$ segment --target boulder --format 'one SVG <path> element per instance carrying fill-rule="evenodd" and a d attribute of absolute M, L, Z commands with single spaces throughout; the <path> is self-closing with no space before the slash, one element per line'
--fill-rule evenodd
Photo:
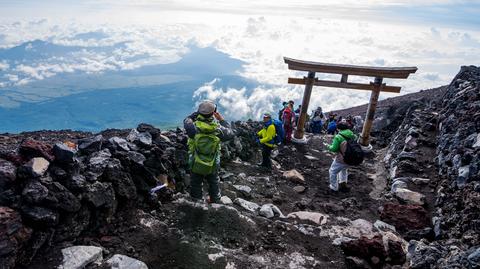
<path fill-rule="evenodd" d="M 265 204 L 260 208 L 259 212 L 259 216 L 260 215 L 267 218 L 273 218 L 274 216 L 278 216 L 282 218 L 284 218 L 285 217 L 281 211 L 278 207 L 272 204 Z"/>
<path fill-rule="evenodd" d="M 128 145 L 127 139 L 126 141 L 125 139 L 118 137 L 113 137 L 108 140 L 115 150 L 122 151 L 129 151 L 130 149 Z"/>
<path fill-rule="evenodd" d="M 161 134 L 161 130 L 157 128 L 152 125 L 144 123 L 142 123 L 137 126 L 136 130 L 141 133 L 149 133 L 154 140 L 158 138 Z"/>
<path fill-rule="evenodd" d="M 227 196 L 222 196 L 220 200 L 222 204 L 227 205 L 233 204 L 233 201 Z"/>
<path fill-rule="evenodd" d="M 90 137 L 78 140 L 78 148 L 82 153 L 86 154 L 90 154 L 92 153 L 100 150 L 102 146 L 103 140 L 103 136 L 101 135 L 96 135 L 98 136 Z"/>
<path fill-rule="evenodd" d="M 295 169 L 291 169 L 293 170 L 286 171 L 283 173 L 283 177 L 293 182 L 298 183 L 304 183 L 305 181 L 305 180 L 302 174 Z"/>
<path fill-rule="evenodd" d="M 304 186 L 298 185 L 299 186 L 295 186 L 293 189 L 294 191 L 300 194 L 305 192 L 306 188 Z"/>
<path fill-rule="evenodd" d="M 101 182 L 97 182 L 92 183 L 94 184 L 87 185 L 86 190 L 83 198 L 93 206 L 97 208 L 101 207 L 112 208 L 114 207 L 115 197 L 114 191 L 111 183 Z"/>
<path fill-rule="evenodd" d="M 117 196 L 123 198 L 127 200 L 131 199 L 135 199 L 137 196 L 137 192 L 136 187 L 129 173 L 123 171 L 119 161 L 114 159 L 113 161 L 109 162 L 105 169 L 103 175 L 103 179 L 108 182 L 111 182 Z"/>
<path fill-rule="evenodd" d="M 56 202 L 55 207 L 62 210 L 66 212 L 76 212 L 80 209 L 81 205 L 80 200 L 65 187 L 58 182 L 51 182 L 47 183 L 44 183 L 50 195 L 53 196 Z"/>
<path fill-rule="evenodd" d="M 43 176 L 48 169 L 49 165 L 50 165 L 49 161 L 42 157 L 36 157 L 32 159 L 21 168 L 23 174 L 33 177 L 39 177 Z"/>
<path fill-rule="evenodd" d="M 391 225 L 380 220 L 377 220 L 373 225 L 379 232 L 386 231 L 391 231 L 396 232 L 396 230 L 395 226 Z"/>
<path fill-rule="evenodd" d="M 400 188 L 404 189 L 408 187 L 407 183 L 403 182 L 405 181 L 398 180 L 394 180 L 391 186 L 391 192 L 394 193 Z"/>
<path fill-rule="evenodd" d="M 397 230 L 403 231 L 421 229 L 430 226 L 430 220 L 428 217 L 427 212 L 422 206 L 416 205 L 403 205 L 391 203 L 387 203 L 382 206 L 380 210 L 380 219 L 392 225 L 394 225 Z"/>
<path fill-rule="evenodd" d="M 60 163 L 64 163 L 66 164 L 71 163 L 75 160 L 74 159 L 76 153 L 76 149 L 70 147 L 63 143 L 56 143 L 54 147 L 53 146 L 53 151 L 55 158 L 56 161 Z"/>
<path fill-rule="evenodd" d="M 0 268 L 15 268 L 17 258 L 21 252 L 22 248 L 26 245 L 30 238 L 32 233 L 31 229 L 24 226 L 20 214 L 16 211 L 8 207 L 0 206 Z"/>
<path fill-rule="evenodd" d="M 48 160 L 48 161 L 52 161 L 54 160 L 54 156 L 52 150 L 52 146 L 46 143 L 39 141 L 28 139 L 24 141 L 20 144 L 19 150 L 20 154 L 25 157 L 29 159 L 35 157 L 42 157 Z"/>
<path fill-rule="evenodd" d="M 305 221 L 309 221 L 314 223 L 318 225 L 322 225 L 326 224 L 328 219 L 328 215 L 322 214 L 317 212 L 299 211 L 297 212 L 293 212 L 287 215 L 287 218 L 292 218 L 301 220 Z"/>
<path fill-rule="evenodd" d="M 234 203 L 251 212 L 256 212 L 260 207 L 259 205 L 253 202 L 248 201 L 241 198 L 236 198 L 234 201 Z"/>
<path fill-rule="evenodd" d="M 41 203 L 47 199 L 48 195 L 48 189 L 37 180 L 32 180 L 26 184 L 22 192 L 22 196 L 25 200 L 27 202 L 31 204 L 37 204 Z"/>
<path fill-rule="evenodd" d="M 61 250 L 63 257 L 63 263 L 57 268 L 62 269 L 82 269 L 94 262 L 103 260 L 102 248 L 94 246 L 73 246 L 71 247 L 65 248 Z"/>
<path fill-rule="evenodd" d="M 401 201 L 405 202 L 409 204 L 418 205 L 424 205 L 425 203 L 425 197 L 424 195 L 417 192 L 411 191 L 407 189 L 398 187 L 393 193 L 395 197 L 396 197 Z"/>
<path fill-rule="evenodd" d="M 384 261 L 387 256 L 387 253 L 384 246 L 383 239 L 382 235 L 378 234 L 371 238 L 363 236 L 358 239 L 347 241 L 342 241 L 341 247 L 344 252 L 346 256 L 352 256 L 362 258 L 370 261 L 373 257 L 377 257 L 380 261 Z"/>
<path fill-rule="evenodd" d="M 234 188 L 238 191 L 243 194 L 247 197 L 249 197 L 251 193 L 252 189 L 248 186 L 244 185 L 233 185 Z"/>
<path fill-rule="evenodd" d="M 152 136 L 150 133 L 146 132 L 140 132 L 133 128 L 127 137 L 127 140 L 134 143 L 144 146 L 148 146 L 152 145 Z"/>
<path fill-rule="evenodd" d="M 109 265 L 111 269 L 148 269 L 147 265 L 143 262 L 129 257 L 124 255 L 116 254 L 106 261 L 108 265 Z"/>
<path fill-rule="evenodd" d="M 14 182 L 16 178 L 16 173 L 17 169 L 15 165 L 12 163 L 6 160 L 0 159 L 0 190 L 4 190 Z"/>
<path fill-rule="evenodd" d="M 25 206 L 21 208 L 23 216 L 34 225 L 44 226 L 47 227 L 54 226 L 58 224 L 59 216 L 58 212 L 55 211 L 44 207 L 36 206 Z"/>

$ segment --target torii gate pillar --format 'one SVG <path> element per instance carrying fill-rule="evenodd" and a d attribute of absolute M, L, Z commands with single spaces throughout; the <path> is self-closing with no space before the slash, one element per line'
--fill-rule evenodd
<path fill-rule="evenodd" d="M 381 91 L 383 86 L 382 82 L 384 78 L 378 77 L 376 77 L 374 83 L 374 89 L 372 90 L 369 103 L 365 119 L 364 124 L 360 138 L 360 143 L 364 146 L 368 146 L 369 142 L 370 132 L 373 124 L 376 108 L 378 101 L 379 95 Z"/>
<path fill-rule="evenodd" d="M 298 122 L 297 127 L 294 133 L 294 141 L 302 141 L 304 138 L 304 133 L 305 129 L 304 127 L 306 122 L 306 118 L 308 111 L 309 104 L 313 87 L 315 79 L 315 72 L 308 72 L 308 76 L 306 79 L 304 94 L 302 102 L 302 106 L 299 119 Z"/>

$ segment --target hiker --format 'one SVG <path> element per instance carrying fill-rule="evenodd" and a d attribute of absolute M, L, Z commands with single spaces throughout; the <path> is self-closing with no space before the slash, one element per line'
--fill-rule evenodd
<path fill-rule="evenodd" d="M 311 126 L 312 133 L 316 134 L 320 134 L 322 129 L 322 121 L 324 117 L 321 107 L 317 107 L 317 108 L 313 113 L 312 117 Z"/>
<path fill-rule="evenodd" d="M 283 119 L 282 119 L 283 117 L 283 113 L 285 109 L 288 104 L 287 102 L 283 102 L 282 104 L 282 108 L 283 109 L 279 110 L 278 118 L 281 122 Z"/>
<path fill-rule="evenodd" d="M 346 119 L 346 122 L 348 126 L 348 130 L 349 129 L 353 131 L 354 131 L 354 126 L 353 117 L 350 115 L 348 115 Z"/>
<path fill-rule="evenodd" d="M 272 168 L 271 164 L 271 160 L 270 158 L 272 150 L 276 147 L 276 143 L 275 138 L 277 134 L 277 129 L 276 131 L 275 125 L 269 113 L 265 113 L 263 116 L 263 122 L 264 126 L 257 134 L 258 137 L 257 140 L 261 145 L 262 151 L 262 162 L 260 166 L 268 169 Z"/>
<path fill-rule="evenodd" d="M 336 134 L 337 128 L 337 120 L 335 118 L 335 114 L 331 114 L 333 113 L 329 114 L 329 119 L 328 119 L 326 124 L 327 126 L 327 134 L 333 135 Z"/>
<path fill-rule="evenodd" d="M 189 116 L 184 121 L 184 127 L 188 136 L 189 158 L 189 162 L 191 169 L 191 186 L 190 195 L 193 200 L 201 200 L 203 197 L 202 191 L 203 185 L 203 181 L 206 180 L 209 187 L 209 202 L 214 203 L 218 203 L 220 199 L 220 192 L 218 184 L 218 177 L 217 175 L 220 164 L 220 142 L 233 138 L 233 133 L 228 122 L 225 121 L 222 115 L 218 112 L 215 103 L 206 99 L 200 103 L 198 110 Z"/>
<path fill-rule="evenodd" d="M 283 128 L 285 132 L 285 136 L 284 141 L 285 144 L 289 144 L 291 142 L 291 138 L 295 121 L 295 115 L 293 111 L 293 107 L 292 103 L 289 102 L 283 113 L 282 120 L 283 124 Z"/>
<path fill-rule="evenodd" d="M 329 188 L 334 191 L 347 188 L 348 168 L 351 165 L 359 165 L 363 160 L 363 152 L 360 146 L 356 141 L 356 137 L 345 122 L 340 122 L 337 127 L 340 131 L 333 139 L 332 144 L 328 146 L 328 150 L 337 154 L 336 155 L 329 170 Z M 336 179 L 338 175 L 340 179 Z"/>
<path fill-rule="evenodd" d="M 302 108 L 302 105 L 299 105 L 297 109 L 293 112 L 295 112 L 296 122 L 297 127 L 298 125 L 298 120 L 299 120 Z M 293 108 L 293 103 L 292 105 L 292 110 Z"/>

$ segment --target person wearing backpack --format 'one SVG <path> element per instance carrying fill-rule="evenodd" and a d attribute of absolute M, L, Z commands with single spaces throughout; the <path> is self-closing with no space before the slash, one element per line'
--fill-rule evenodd
<path fill-rule="evenodd" d="M 190 196 L 195 200 L 202 200 L 203 196 L 202 190 L 204 180 L 206 180 L 209 186 L 209 191 L 210 202 L 214 203 L 218 203 L 220 199 L 220 195 L 217 172 L 220 165 L 220 159 L 221 141 L 229 140 L 233 137 L 233 133 L 228 122 L 226 122 L 221 114 L 217 112 L 215 103 L 211 101 L 207 100 L 200 103 L 198 110 L 189 116 L 184 120 L 184 127 L 188 135 L 189 161 L 191 172 L 191 185 Z"/>
<path fill-rule="evenodd" d="M 328 145 L 328 150 L 337 154 L 336 155 L 329 170 L 329 188 L 334 191 L 338 191 L 340 186 L 342 188 L 347 188 L 348 168 L 349 166 L 358 165 L 363 162 L 364 154 L 360 146 L 356 140 L 356 137 L 352 131 L 348 128 L 348 124 L 344 122 L 340 122 L 337 126 L 339 133 L 335 136 L 331 145 Z"/>
<path fill-rule="evenodd" d="M 293 101 L 289 102 L 283 113 L 282 120 L 283 124 L 283 128 L 285 132 L 285 136 L 284 141 L 285 139 L 285 144 L 289 144 L 291 142 L 291 138 L 293 131 L 293 126 L 295 122 L 295 114 L 293 110 Z"/>
<path fill-rule="evenodd" d="M 274 122 L 271 117 L 270 113 L 265 113 L 263 116 L 263 122 L 264 126 L 257 134 L 258 137 L 257 140 L 261 145 L 262 149 L 262 162 L 260 166 L 268 169 L 272 169 L 271 162 L 271 158 L 270 158 L 272 150 L 276 147 L 278 142 L 276 138 L 277 132 Z"/>

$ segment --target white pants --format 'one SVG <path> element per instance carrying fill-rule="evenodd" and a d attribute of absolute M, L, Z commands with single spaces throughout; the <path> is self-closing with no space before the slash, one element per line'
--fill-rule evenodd
<path fill-rule="evenodd" d="M 348 173 L 348 165 L 346 164 L 341 163 L 335 160 L 334 160 L 331 165 L 331 166 L 329 170 L 329 176 L 330 186 L 337 190 L 338 188 L 338 184 L 343 182 L 347 183 Z"/>

